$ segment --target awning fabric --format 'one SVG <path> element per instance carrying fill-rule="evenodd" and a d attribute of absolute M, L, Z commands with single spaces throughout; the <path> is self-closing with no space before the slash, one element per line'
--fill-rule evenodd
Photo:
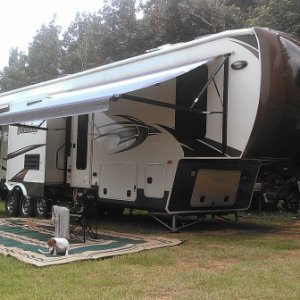
<path fill-rule="evenodd" d="M 3 125 L 55 118 L 105 111 L 109 110 L 109 98 L 114 95 L 126 93 L 145 88 L 176 77 L 188 72 L 207 62 L 209 60 L 204 60 L 195 63 L 157 72 L 106 84 L 82 89 L 78 90 L 54 94 L 48 94 L 46 86 L 44 95 L 35 99 L 22 99 L 19 94 L 18 100 L 9 101 L 9 111 L 0 113 L 0 125 Z M 1 105 L 8 105 L 2 102 Z"/>

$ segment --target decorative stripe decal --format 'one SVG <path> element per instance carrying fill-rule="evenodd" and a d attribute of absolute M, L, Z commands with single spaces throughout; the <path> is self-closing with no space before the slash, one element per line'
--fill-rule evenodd
<path fill-rule="evenodd" d="M 254 35 L 248 34 L 250 35 L 242 35 L 231 37 L 238 40 L 239 40 L 244 43 L 247 44 L 252 47 L 256 49 L 258 49 L 258 43 L 256 38 L 255 35 Z"/>
<path fill-rule="evenodd" d="M 103 137 L 114 136 L 118 136 L 120 140 L 118 144 L 120 146 L 127 142 L 132 142 L 130 145 L 123 149 L 114 152 L 114 154 L 127 151 L 136 147 L 142 144 L 146 140 L 148 136 L 153 135 L 161 133 L 158 129 L 146 124 L 142 121 L 138 119 L 131 116 L 121 115 L 117 115 L 115 116 L 128 120 L 114 123 L 107 124 L 96 128 L 101 129 L 107 128 L 108 129 L 106 133 L 101 134 L 94 138 L 94 140 L 99 139 Z"/>
<path fill-rule="evenodd" d="M 247 44 L 233 40 L 233 42 L 234 42 L 245 48 L 257 57 L 258 60 L 259 58 L 259 51 L 251 46 Z"/>
<path fill-rule="evenodd" d="M 9 180 L 13 181 L 18 182 L 23 182 L 26 175 L 28 171 L 28 169 L 24 169 L 22 170 Z"/>
<path fill-rule="evenodd" d="M 46 144 L 38 144 L 34 145 L 30 145 L 17 150 L 13 152 L 8 154 L 7 156 L 7 160 L 14 158 L 30 151 L 43 146 L 46 146 Z"/>

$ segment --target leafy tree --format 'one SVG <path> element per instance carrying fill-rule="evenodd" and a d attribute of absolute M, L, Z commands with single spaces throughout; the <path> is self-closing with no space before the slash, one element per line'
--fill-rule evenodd
<path fill-rule="evenodd" d="M 296 35 L 300 35 L 300 0 L 273 0 L 271 1 L 261 0 L 258 6 L 252 8 L 252 16 L 247 23 L 251 26 L 259 26 L 268 27 Z"/>
<path fill-rule="evenodd" d="M 114 0 L 110 1 L 106 1 L 104 6 L 97 13 L 85 15 L 81 14 L 77 14 L 75 21 L 69 27 L 67 31 L 64 35 L 63 43 L 64 47 L 64 59 L 63 67 L 67 73 L 72 73 L 87 69 L 132 56 L 141 52 L 141 48 L 144 49 L 144 45 L 141 41 L 142 31 L 139 25 L 139 21 L 136 16 L 137 10 L 135 0 Z"/>
<path fill-rule="evenodd" d="M 10 51 L 9 62 L 8 66 L 4 67 L 3 71 L 0 74 L 0 80 L 1 92 L 9 91 L 10 90 L 25 86 L 30 82 L 27 72 L 27 57 L 23 52 L 18 50 L 18 48 L 12 48 Z"/>
<path fill-rule="evenodd" d="M 203 35 L 214 33 L 228 29 L 241 28 L 247 26 L 265 26 L 291 33 L 300 35 L 300 0 L 173 0 L 105 0 L 104 6 L 97 12 L 93 14 L 77 14 L 60 41 L 61 28 L 56 24 L 55 16 L 48 25 L 42 25 L 29 47 L 27 56 L 16 48 L 11 50 L 9 64 L 0 74 L 0 88 L 5 91 L 27 85 L 33 82 L 39 82 L 58 77 L 62 69 L 67 73 L 74 73 L 101 65 L 133 56 L 164 44 L 188 41 Z"/>
<path fill-rule="evenodd" d="M 155 45 L 166 43 L 170 43 L 186 41 L 193 39 L 202 35 L 214 33 L 227 29 L 239 27 L 243 24 L 243 20 L 241 17 L 241 12 L 239 7 L 224 5 L 223 1 L 217 0 L 205 0 L 201 1 L 195 0 L 148 0 L 142 7 L 144 14 L 144 22 L 148 23 L 149 31 L 149 42 Z"/>
<path fill-rule="evenodd" d="M 247 10 L 250 7 L 252 7 L 256 5 L 258 1 L 259 0 L 224 0 L 224 4 L 228 6 L 232 6 L 233 5 L 237 7 L 239 7 L 243 10 Z"/>
<path fill-rule="evenodd" d="M 51 79 L 56 78 L 59 74 L 61 55 L 61 43 L 59 37 L 61 31 L 61 27 L 55 24 L 55 16 L 52 21 L 47 25 L 42 25 L 40 29 L 37 33 L 33 40 L 28 49 L 28 73 L 33 83 L 45 81 Z"/>
<path fill-rule="evenodd" d="M 96 45 L 93 45 L 92 36 L 92 24 L 91 15 L 81 14 L 77 13 L 75 20 L 71 23 L 64 35 L 62 45 L 63 43 L 63 54 L 62 67 L 66 73 L 75 73 L 86 69 L 90 66 L 95 66 L 93 65 L 97 63 L 91 61 L 92 59 L 90 53 L 92 49 L 96 47 Z M 97 27 L 94 31 L 98 31 Z"/>
<path fill-rule="evenodd" d="M 136 0 L 110 0 L 112 1 L 107 1 L 102 10 L 99 11 L 98 19 L 102 26 L 100 41 L 102 55 L 106 62 L 114 61 L 133 56 L 141 52 L 141 49 L 144 49 L 143 37 L 139 21 L 137 17 Z"/>

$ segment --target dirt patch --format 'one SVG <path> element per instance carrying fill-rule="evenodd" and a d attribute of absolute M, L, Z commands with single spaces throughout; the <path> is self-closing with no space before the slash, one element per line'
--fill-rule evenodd
<path fill-rule="evenodd" d="M 226 259 L 228 260 L 223 260 L 215 261 L 210 264 L 206 267 L 211 271 L 220 271 L 228 268 L 235 264 L 238 261 L 232 260 Z"/>
<path fill-rule="evenodd" d="M 195 260 L 188 261 L 186 260 L 178 264 L 176 268 L 180 270 L 181 271 L 187 271 L 202 270 L 212 272 L 217 271 L 221 271 L 230 267 L 238 262 L 238 260 L 230 259 L 221 259 L 212 261 L 208 261 L 206 262 L 195 259 Z"/>

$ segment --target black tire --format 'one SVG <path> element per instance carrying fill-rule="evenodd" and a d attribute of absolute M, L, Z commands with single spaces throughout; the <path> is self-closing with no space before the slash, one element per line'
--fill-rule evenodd
<path fill-rule="evenodd" d="M 0 196 L 1 200 L 5 201 L 6 198 L 8 193 L 8 190 L 5 184 L 1 183 L 0 186 Z"/>
<path fill-rule="evenodd" d="M 51 207 L 51 200 L 48 199 L 44 197 L 40 198 L 35 199 L 34 204 L 34 209 L 35 215 L 39 218 L 45 218 L 49 217 L 49 215 Z"/>
<path fill-rule="evenodd" d="M 6 214 L 10 217 L 14 217 L 19 216 L 20 210 L 19 208 L 21 193 L 16 189 L 11 190 L 13 191 L 9 191 L 6 197 L 5 202 L 5 208 Z"/>
<path fill-rule="evenodd" d="M 20 199 L 20 215 L 23 217 L 32 217 L 34 214 L 34 204 L 33 199 L 28 197 L 22 196 Z"/>

